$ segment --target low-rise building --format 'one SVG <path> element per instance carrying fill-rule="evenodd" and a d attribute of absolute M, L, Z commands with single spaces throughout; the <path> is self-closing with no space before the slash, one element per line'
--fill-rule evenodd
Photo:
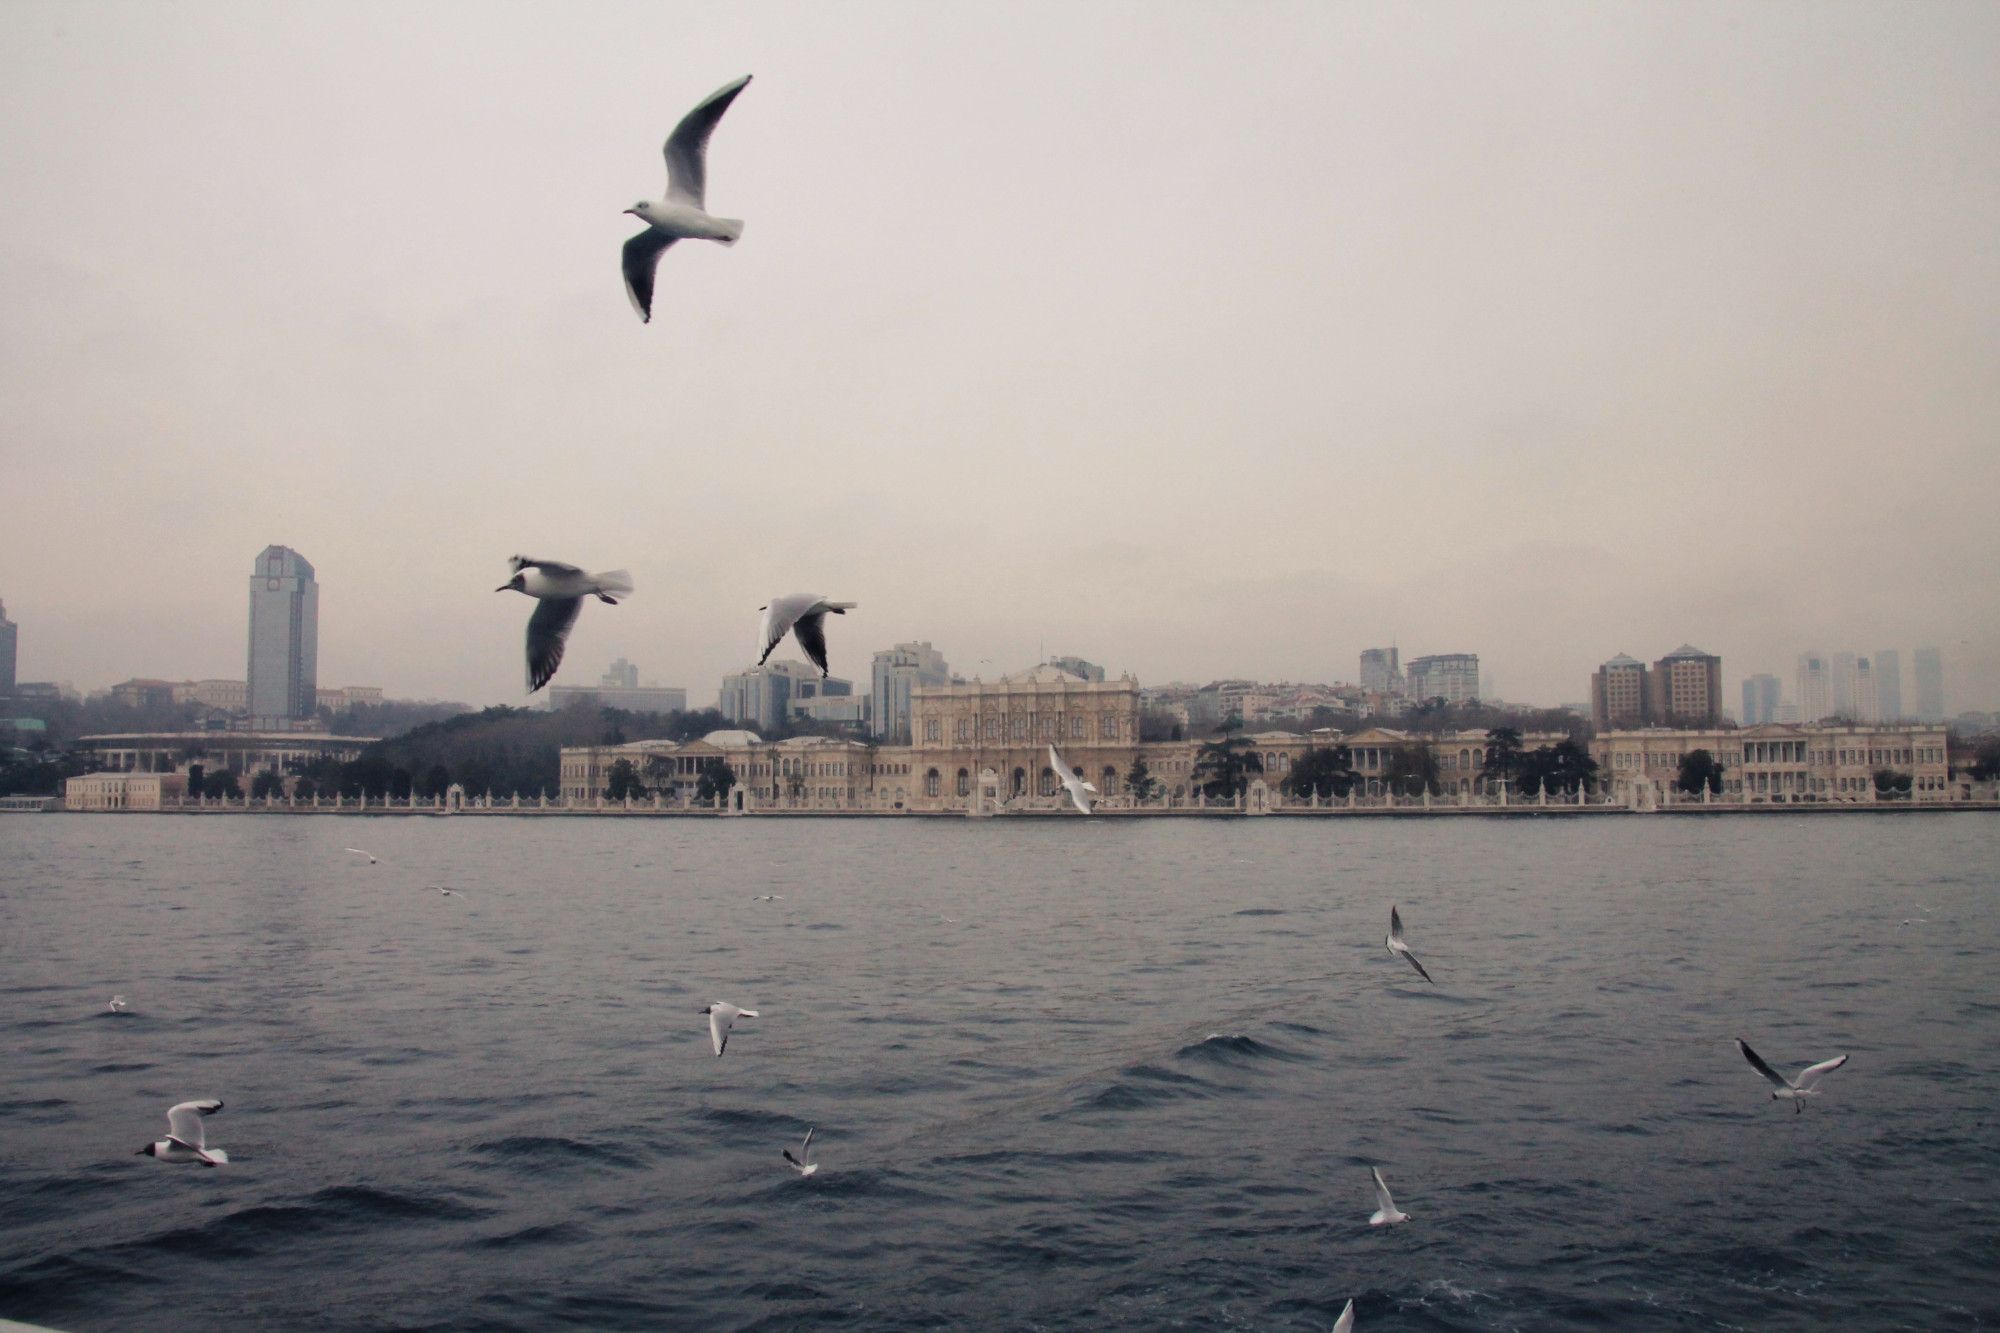
<path fill-rule="evenodd" d="M 1674 799 L 1672 790 L 1684 757 L 1703 749 L 1723 768 L 1721 799 L 1751 803 L 1865 802 L 1876 799 L 1874 773 L 1885 769 L 1911 779 L 1910 800 L 1945 800 L 1951 798 L 1944 727 L 1873 725 L 1789 725 L 1775 723 L 1742 729 L 1645 729 L 1605 732 L 1592 741 L 1592 755 L 1599 765 L 1599 783 L 1608 786 L 1613 801 L 1639 805 Z"/>
<path fill-rule="evenodd" d="M 78 738 L 76 748 L 93 756 L 104 772 L 184 773 L 190 763 L 201 763 L 212 772 L 224 769 L 242 776 L 264 771 L 282 772 L 325 757 L 347 763 L 377 738 L 330 735 L 324 732 L 294 731 L 196 731 L 192 732 L 99 734 Z"/>
<path fill-rule="evenodd" d="M 170 804 L 176 804 L 186 796 L 187 782 L 183 774 L 169 772 L 98 772 L 65 780 L 64 807 L 72 811 L 100 812 L 113 811 L 158 811 Z"/>

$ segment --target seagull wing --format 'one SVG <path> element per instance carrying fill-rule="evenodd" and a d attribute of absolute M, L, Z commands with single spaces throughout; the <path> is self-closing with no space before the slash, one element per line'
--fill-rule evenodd
<path fill-rule="evenodd" d="M 650 226 L 646 231 L 633 236 L 623 244 L 621 265 L 628 296 L 643 322 L 650 322 L 650 311 L 653 298 L 657 263 L 661 255 L 677 238 Z"/>
<path fill-rule="evenodd" d="M 801 1156 L 810 1156 L 811 1145 L 815 1131 L 815 1127 L 809 1127 L 802 1143 Z"/>
<path fill-rule="evenodd" d="M 1392 904 L 1392 909 L 1387 946 L 1393 949 L 1403 944 L 1404 935 L 1402 923 L 1396 906 Z"/>
<path fill-rule="evenodd" d="M 1371 1174 L 1373 1178 L 1379 1210 L 1385 1215 L 1396 1211 L 1394 1203 L 1389 1190 L 1378 1168 L 1371 1167 Z"/>
<path fill-rule="evenodd" d="M 1780 1089 L 1792 1089 L 1794 1085 L 1773 1069 L 1739 1037 L 1736 1042 L 1747 1061 L 1768 1081 Z"/>
<path fill-rule="evenodd" d="M 669 180 L 667 199 L 705 210 L 705 152 L 710 135 L 723 114 L 752 77 L 747 75 L 716 91 L 685 116 L 666 140 L 663 149 Z"/>
<path fill-rule="evenodd" d="M 786 1161 L 801 1171 L 804 1169 L 805 1163 L 799 1158 L 794 1156 L 789 1149 L 782 1149 L 782 1153 Z"/>
<path fill-rule="evenodd" d="M 794 622 L 816 602 L 822 599 L 814 595 L 796 594 L 773 598 L 765 608 L 762 621 L 759 665 L 763 664 L 775 648 L 792 629 Z"/>
<path fill-rule="evenodd" d="M 1354 1301 L 1350 1298 L 1332 1328 L 1332 1333 L 1352 1333 L 1354 1326 Z"/>
<path fill-rule="evenodd" d="M 527 625 L 526 650 L 529 692 L 533 693 L 543 687 L 555 674 L 562 660 L 567 636 L 580 614 L 582 598 L 552 598 L 539 601 Z"/>
<path fill-rule="evenodd" d="M 1434 980 L 1414 954 L 1405 947 L 1398 951 L 1402 958 L 1428 983 L 1435 985 Z"/>
<path fill-rule="evenodd" d="M 552 577 L 581 576 L 586 572 L 579 567 L 563 562 L 539 559 L 517 555 L 510 558 L 509 562 L 514 572 L 518 573 L 527 568 L 538 568 Z"/>
<path fill-rule="evenodd" d="M 205 1150 L 205 1136 L 203 1118 L 222 1109 L 223 1103 L 218 1100 L 200 1100 L 177 1104 L 168 1111 L 169 1137 L 193 1151 L 200 1152 Z"/>
<path fill-rule="evenodd" d="M 824 679 L 830 674 L 827 657 L 827 647 L 824 632 L 825 611 L 816 611 L 797 619 L 793 626 L 794 636 L 810 662 L 820 670 Z"/>
<path fill-rule="evenodd" d="M 712 1007 L 709 1015 L 712 1043 L 716 1055 L 720 1058 L 726 1047 L 730 1025 L 732 1020 Z"/>
<path fill-rule="evenodd" d="M 1817 1063 L 1804 1069 L 1796 1078 L 1795 1086 L 1801 1090 L 1808 1089 L 1824 1075 L 1842 1066 L 1847 1062 L 1848 1056 L 1843 1056 Z"/>

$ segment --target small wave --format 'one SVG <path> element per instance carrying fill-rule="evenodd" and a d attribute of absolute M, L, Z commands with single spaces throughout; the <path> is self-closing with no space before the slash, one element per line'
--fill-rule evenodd
<path fill-rule="evenodd" d="M 644 1164 L 639 1158 L 619 1148 L 558 1135 L 516 1135 L 475 1145 L 474 1151 L 493 1158 L 535 1158 L 535 1169 L 543 1169 L 553 1158 L 636 1170 Z"/>
<path fill-rule="evenodd" d="M 1127 1071 L 1124 1077 L 1086 1099 L 1082 1107 L 1093 1110 L 1134 1110 L 1188 1098 L 1206 1097 L 1213 1091 L 1212 1086 L 1203 1080 L 1150 1064 L 1142 1064 Z"/>
<path fill-rule="evenodd" d="M 1248 908 L 1235 911 L 1231 915 L 1241 917 L 1257 917 L 1280 916 L 1287 914 L 1285 909 L 1257 908 Z"/>
<path fill-rule="evenodd" d="M 588 1241 L 592 1233 L 586 1228 L 567 1222 L 531 1226 L 515 1231 L 482 1238 L 472 1243 L 480 1249 L 500 1250 L 552 1244 L 573 1244 Z"/>
<path fill-rule="evenodd" d="M 1263 1060 L 1296 1061 L 1307 1058 L 1273 1044 L 1262 1042 L 1243 1033 L 1209 1033 L 1201 1041 L 1181 1047 L 1175 1054 L 1177 1059 L 1236 1065 Z"/>
<path fill-rule="evenodd" d="M 70 1107 L 72 1103 L 60 1098 L 0 1100 L 0 1119 L 21 1119 L 33 1124 L 52 1124 L 61 1122 L 65 1117 L 60 1113 Z"/>

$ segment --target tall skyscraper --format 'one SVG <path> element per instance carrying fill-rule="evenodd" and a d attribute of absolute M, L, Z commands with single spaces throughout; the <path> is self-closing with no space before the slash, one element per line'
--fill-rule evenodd
<path fill-rule="evenodd" d="M 779 660 L 723 677 L 719 694 L 719 711 L 731 722 L 753 729 L 774 730 L 790 718 L 793 699 L 819 693 L 821 685 L 832 686 L 834 681 L 821 682 L 816 668 L 791 660 Z M 839 682 L 850 690 L 851 683 Z"/>
<path fill-rule="evenodd" d="M 1900 676 L 1900 654 L 1898 650 L 1879 650 L 1874 656 L 1874 667 L 1879 719 L 1883 721 L 1895 721 L 1904 718 Z"/>
<path fill-rule="evenodd" d="M 312 565 L 289 547 L 272 545 L 259 555 L 250 580 L 249 648 L 248 655 L 248 712 L 255 725 L 282 727 L 292 721 L 313 717 L 316 709 L 317 628 L 317 586 Z"/>
<path fill-rule="evenodd" d="M 1593 725 L 1599 731 L 1644 727 L 1647 721 L 1647 701 L 1646 666 L 1638 660 L 1621 653 L 1604 663 L 1591 678 Z"/>
<path fill-rule="evenodd" d="M 911 689 L 915 686 L 941 686 L 950 683 L 950 672 L 945 659 L 927 641 L 902 643 L 874 655 L 871 675 L 872 697 L 870 726 L 873 736 L 885 744 L 910 745 Z"/>
<path fill-rule="evenodd" d="M 1915 692 L 1915 709 L 1918 720 L 1926 722 L 1942 722 L 1945 717 L 1945 705 L 1942 666 L 1940 650 L 1934 647 L 1917 648 L 1913 655 L 1913 665 Z"/>
<path fill-rule="evenodd" d="M 5 615 L 4 602 L 0 602 L 0 697 L 13 695 L 17 681 L 17 662 L 18 626 Z"/>
<path fill-rule="evenodd" d="M 1742 724 L 1747 727 L 1777 722 L 1781 701 L 1780 682 L 1776 676 L 1768 673 L 1762 673 L 1745 678 L 1742 684 Z"/>
<path fill-rule="evenodd" d="M 1818 721 L 1832 713 L 1830 670 L 1828 660 L 1823 650 L 1813 649 L 1801 654 L 1798 659 L 1796 680 L 1797 698 L 1801 722 L 1810 723 Z"/>
<path fill-rule="evenodd" d="M 1656 662 L 1648 679 L 1649 691 L 1648 712 L 1654 724 L 1681 727 L 1715 727 L 1722 723 L 1721 658 L 1685 644 Z"/>
<path fill-rule="evenodd" d="M 1865 655 L 1855 655 L 1854 660 L 1854 675 L 1851 717 L 1863 722 L 1874 722 L 1879 720 L 1879 706 L 1873 659 Z"/>
<path fill-rule="evenodd" d="M 1431 655 L 1413 659 L 1406 673 L 1408 696 L 1420 702 L 1440 697 L 1450 704 L 1478 699 L 1480 673 L 1478 655 L 1469 653 Z"/>
<path fill-rule="evenodd" d="M 1392 695 L 1402 693 L 1404 682 L 1399 660 L 1399 648 L 1393 647 L 1365 649 L 1360 655 L 1360 683 L 1363 689 L 1371 692 Z"/>

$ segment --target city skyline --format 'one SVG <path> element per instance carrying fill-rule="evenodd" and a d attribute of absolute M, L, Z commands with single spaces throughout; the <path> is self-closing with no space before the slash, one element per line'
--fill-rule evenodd
<path fill-rule="evenodd" d="M 342 589 L 322 610 L 322 674 L 392 682 L 397 695 L 519 703 L 519 613 L 488 592 L 514 551 L 633 571 L 636 595 L 579 625 L 570 650 L 588 678 L 622 654 L 692 685 L 750 665 L 759 604 L 814 584 L 862 603 L 832 642 L 836 671 L 857 679 L 877 647 L 929 639 L 962 663 L 1034 661 L 1044 640 L 1142 678 L 1341 679 L 1367 646 L 1477 650 L 1511 699 L 1580 702 L 1591 669 L 1622 645 L 1692 638 L 1740 668 L 1782 676 L 1814 644 L 1939 644 L 1957 707 L 2000 703 L 2000 602 L 1990 559 L 1965 558 L 1995 487 L 2000 233 L 2000 11 L 1980 6 L 1187 10 L 1145 30 L 1143 60 L 1119 11 L 1051 7 L 948 14 L 886 6 L 623 10 L 616 25 L 552 24 L 532 6 L 441 7 L 397 20 L 397 48 L 428 72 L 354 100 L 351 73 L 380 53 L 379 25 L 350 10 L 212 3 L 133 11 L 22 2 L 0 11 L 11 207 L 0 223 L 0 415 L 13 491 L 39 500 L 0 534 L 0 588 L 22 632 L 22 676 L 102 684 L 139 672 L 234 676 L 239 561 L 278 527 Z M 650 327 L 632 319 L 614 265 L 636 183 L 657 174 L 660 136 L 692 100 L 745 71 L 757 74 L 719 132 L 712 201 L 747 224 L 741 244 L 676 252 Z M 172 557 L 81 582 L 49 556 L 82 512 Z M 498 142 L 516 206 L 467 226 L 468 203 L 493 191 Z M 148 198 L 148 245 L 105 199 Z M 551 449 L 591 466 L 589 480 L 550 485 Z M 1189 226 L 1188 200 L 1219 197 L 1230 215 Z M 1221 527 L 1234 499 L 1256 522 Z"/>

